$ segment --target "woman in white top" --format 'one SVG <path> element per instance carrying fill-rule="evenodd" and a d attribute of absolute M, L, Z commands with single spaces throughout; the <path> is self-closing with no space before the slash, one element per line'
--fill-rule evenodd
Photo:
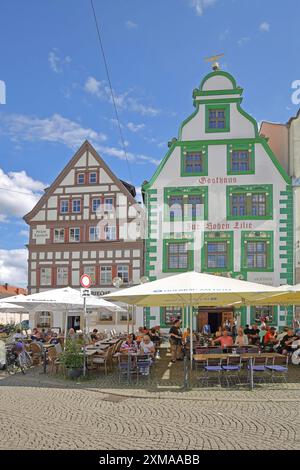
<path fill-rule="evenodd" d="M 149 354 L 154 355 L 155 351 L 155 348 L 154 343 L 153 343 L 148 335 L 145 335 L 143 338 L 142 342 L 140 344 L 140 348 L 141 352 L 145 354 Z"/>
<path fill-rule="evenodd" d="M 238 333 L 235 340 L 235 345 L 238 345 L 240 347 L 246 346 L 250 343 L 248 343 L 248 339 L 247 335 L 244 334 L 243 329 L 244 328 L 239 328 L 238 331 Z"/>

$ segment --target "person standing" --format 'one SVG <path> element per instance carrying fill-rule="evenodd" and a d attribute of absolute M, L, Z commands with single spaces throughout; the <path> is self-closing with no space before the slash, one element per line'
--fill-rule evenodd
<path fill-rule="evenodd" d="M 173 322 L 173 326 L 171 327 L 169 332 L 170 336 L 169 340 L 170 342 L 171 356 L 171 362 L 174 363 L 178 360 L 182 360 L 182 334 L 180 328 L 180 320 L 178 319 Z"/>

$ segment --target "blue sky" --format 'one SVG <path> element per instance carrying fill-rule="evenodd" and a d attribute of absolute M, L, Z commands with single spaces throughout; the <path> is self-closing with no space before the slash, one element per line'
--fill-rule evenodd
<path fill-rule="evenodd" d="M 21 216 L 31 209 L 45 186 L 51 183 L 86 137 L 90 140 L 117 176 L 140 186 L 143 181 L 150 178 L 167 149 L 167 142 L 177 134 L 180 123 L 193 111 L 192 91 L 210 69 L 203 59 L 216 53 L 225 52 L 221 67 L 235 76 L 239 85 L 245 89 L 243 107 L 259 121 L 264 120 L 286 122 L 298 109 L 291 101 L 291 83 L 300 78 L 300 72 L 298 63 L 300 4 L 298 0 L 163 0 L 94 0 L 130 162 L 130 173 L 124 157 L 112 105 L 107 93 L 107 80 L 97 38 L 90 0 L 12 0 L 2 2 L 0 20 L 0 80 L 5 80 L 7 91 L 5 105 L 0 105 L 0 188 L 0 207 L 0 282 L 13 282 L 24 283 L 27 231 Z"/>

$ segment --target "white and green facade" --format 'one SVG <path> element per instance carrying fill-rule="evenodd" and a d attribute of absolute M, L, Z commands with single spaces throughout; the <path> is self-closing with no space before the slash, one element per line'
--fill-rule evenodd
<path fill-rule="evenodd" d="M 205 76 L 198 88 L 193 91 L 193 102 L 195 110 L 180 126 L 178 139 L 173 138 L 169 145 L 169 149 L 150 181 L 143 186 L 148 216 L 148 237 L 146 241 L 145 273 L 152 281 L 172 274 L 192 270 L 233 277 L 276 286 L 293 283 L 293 194 L 290 178 L 278 161 L 265 138 L 259 135 L 256 121 L 241 108 L 243 89 L 237 86 L 235 79 L 228 73 L 217 70 Z M 144 314 L 148 326 L 159 324 L 163 327 L 168 327 L 168 322 L 172 316 L 172 311 L 161 308 L 146 308 Z M 270 323 L 280 327 L 292 321 L 292 308 L 278 308 L 269 309 Z M 259 307 L 241 308 L 238 313 L 241 324 L 253 322 L 262 313 Z M 186 322 L 185 312 L 182 312 L 184 326 Z"/>

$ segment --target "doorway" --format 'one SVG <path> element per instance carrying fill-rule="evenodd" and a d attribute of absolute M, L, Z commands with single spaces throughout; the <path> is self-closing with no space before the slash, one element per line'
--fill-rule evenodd
<path fill-rule="evenodd" d="M 214 333 L 218 330 L 221 325 L 222 328 L 226 320 L 232 321 L 233 317 L 233 313 L 232 309 L 208 308 L 202 308 L 198 307 L 198 319 L 197 323 L 198 327 L 198 331 L 201 332 L 204 325 L 208 323 L 211 328 L 211 332 Z"/>
<path fill-rule="evenodd" d="M 67 326 L 67 330 L 70 330 L 68 329 L 73 328 L 75 331 L 80 330 L 80 316 L 75 316 L 75 315 L 73 316 L 68 316 Z"/>

